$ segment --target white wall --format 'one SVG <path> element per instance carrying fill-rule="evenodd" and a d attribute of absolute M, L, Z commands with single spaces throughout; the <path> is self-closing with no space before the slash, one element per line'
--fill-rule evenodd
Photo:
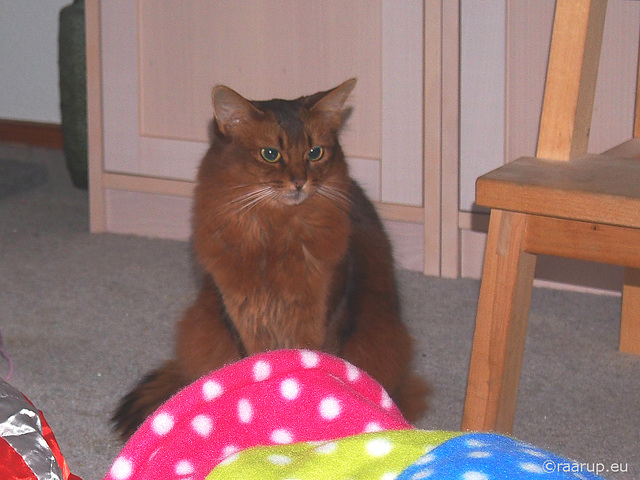
<path fill-rule="evenodd" d="M 71 3 L 71 0 L 0 0 L 0 119 L 9 119 L 51 123 L 60 123 L 57 52 L 58 16 L 61 8 Z"/>

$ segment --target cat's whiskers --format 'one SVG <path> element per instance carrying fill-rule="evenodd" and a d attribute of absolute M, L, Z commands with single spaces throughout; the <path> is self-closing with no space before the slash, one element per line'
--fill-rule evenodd
<path fill-rule="evenodd" d="M 239 204 L 239 208 L 237 208 L 237 213 L 246 213 L 257 207 L 259 205 L 265 203 L 279 194 L 277 190 L 269 186 L 265 186 L 251 192 L 249 192 L 233 200 L 229 203 Z"/>
<path fill-rule="evenodd" d="M 248 212 L 253 209 L 259 205 L 265 203 L 272 198 L 276 197 L 279 193 L 275 191 L 270 192 L 266 193 L 243 206 L 238 212 Z"/>
<path fill-rule="evenodd" d="M 262 186 L 258 188 L 250 185 L 240 185 L 236 186 L 226 188 L 227 191 L 236 190 L 243 188 L 245 189 L 250 188 L 251 190 L 233 197 L 220 207 L 217 212 L 216 216 L 233 214 L 244 213 L 254 208 L 260 204 L 277 195 L 273 188 L 269 186 Z"/>
<path fill-rule="evenodd" d="M 322 196 L 333 202 L 343 209 L 348 210 L 352 207 L 352 203 L 351 199 L 348 193 L 343 190 L 335 188 L 325 184 L 326 185 L 320 185 L 317 190 L 317 193 Z"/>
<path fill-rule="evenodd" d="M 245 203 L 247 200 L 250 201 L 257 197 L 261 197 L 266 192 L 272 190 L 272 187 L 265 186 L 254 190 L 244 193 L 229 201 L 228 204 Z"/>

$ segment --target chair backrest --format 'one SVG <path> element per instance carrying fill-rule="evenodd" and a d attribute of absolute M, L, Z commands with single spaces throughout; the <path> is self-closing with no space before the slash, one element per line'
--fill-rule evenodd
<path fill-rule="evenodd" d="M 557 0 L 549 58 L 536 157 L 557 160 L 567 160 L 586 154 L 589 137 L 606 10 L 608 0 Z"/>

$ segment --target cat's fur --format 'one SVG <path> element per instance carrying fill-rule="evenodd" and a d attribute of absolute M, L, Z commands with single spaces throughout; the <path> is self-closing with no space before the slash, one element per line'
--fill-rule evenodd
<path fill-rule="evenodd" d="M 356 83 L 354 78 L 329 91 L 294 100 L 248 101 L 226 86 L 213 89 L 214 129 L 212 144 L 199 169 L 193 212 L 193 248 L 204 273 L 200 294 L 178 324 L 175 358 L 142 379 L 136 388 L 124 398 L 114 416 L 115 426 L 125 439 L 157 407 L 180 388 L 219 367 L 260 351 L 287 348 L 317 349 L 340 356 L 369 373 L 385 387 L 409 421 L 418 419 L 426 409 L 427 384 L 410 372 L 413 342 L 400 320 L 398 299 L 390 244 L 376 211 L 357 183 L 350 178 L 338 137 L 346 100 Z M 271 164 L 260 153 L 268 147 L 271 160 L 280 153 L 280 158 Z"/>

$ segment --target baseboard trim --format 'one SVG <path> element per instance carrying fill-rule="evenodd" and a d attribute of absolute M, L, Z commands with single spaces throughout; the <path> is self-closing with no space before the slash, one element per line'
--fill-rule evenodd
<path fill-rule="evenodd" d="M 62 128 L 60 124 L 34 122 L 14 120 L 0 119 L 0 142 L 19 144 L 46 148 L 59 149 L 63 149 L 63 139 Z"/>

